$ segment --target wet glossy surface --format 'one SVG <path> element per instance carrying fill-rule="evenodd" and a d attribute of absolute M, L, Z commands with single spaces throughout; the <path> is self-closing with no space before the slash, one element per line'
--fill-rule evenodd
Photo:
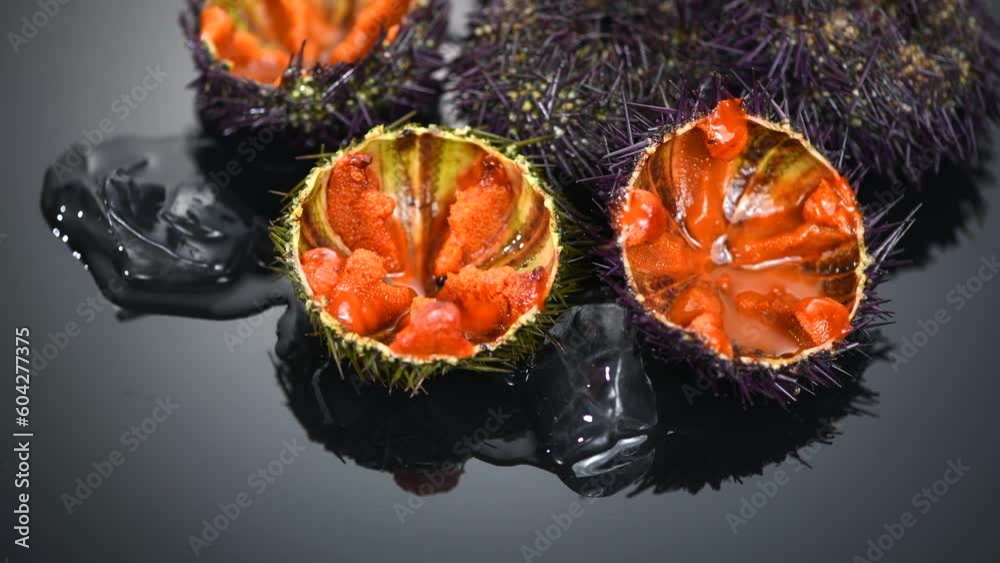
<path fill-rule="evenodd" d="M 16 55 L 7 47 L 1 55 L 10 83 L 3 157 L 8 176 L 0 218 L 0 251 L 7 271 L 2 311 L 8 326 L 30 325 L 39 356 L 33 381 L 32 557 L 6 549 L 10 561 L 195 561 L 189 541 L 243 492 L 253 501 L 196 559 L 203 561 L 525 561 L 521 550 L 577 502 L 583 510 L 536 561 L 851 561 L 907 510 L 917 521 L 880 561 L 989 561 L 999 556 L 993 537 L 1000 457 L 995 431 L 995 320 L 1000 304 L 989 264 L 1000 238 L 1000 191 L 985 189 L 973 213 L 955 213 L 951 197 L 920 212 L 926 228 L 913 231 L 931 250 L 912 254 L 919 262 L 885 286 L 898 322 L 883 331 L 900 356 L 874 364 L 864 373 L 867 390 L 845 388 L 855 402 L 830 394 L 790 414 L 776 409 L 748 415 L 679 382 L 679 373 L 653 368 L 659 426 L 678 430 L 661 440 L 639 494 L 584 501 L 555 475 L 528 463 L 506 468 L 483 460 L 521 459 L 533 449 L 511 440 L 512 451 L 486 446 L 464 463 L 460 479 L 442 479 L 441 492 L 414 501 L 409 492 L 422 484 L 407 472 L 387 473 L 342 451 L 342 460 L 324 447 L 329 439 L 304 420 L 323 416 L 323 410 L 299 406 L 271 362 L 282 307 L 245 319 L 210 321 L 161 316 L 121 319 L 100 298 L 92 277 L 55 236 L 39 207 L 44 171 L 65 148 L 108 117 L 119 134 L 181 135 L 193 127 L 188 56 L 173 25 L 179 7 L 166 2 L 130 3 L 98 1 L 68 5 Z M 424 403 L 425 413 L 392 426 L 419 462 L 450 458 L 458 444 L 487 424 L 491 410 L 519 401 L 504 384 L 465 400 L 464 392 L 483 382 L 455 384 L 456 405 Z M 368 430 L 386 422 L 384 397 L 374 395 L 369 409 L 348 381 L 338 417 L 363 429 L 351 444 L 376 445 Z M 61 499 L 117 448 L 126 460 L 69 516 Z M 123 120 L 109 105 L 142 81 L 146 66 L 159 64 L 170 76 Z M 132 452 L 121 441 L 122 433 L 143 422 L 166 396 L 180 407 Z M 972 468 L 924 513 L 912 500 L 958 460 Z M 743 504 L 778 478 L 778 470 L 788 478 L 734 535 L 726 514 L 739 515 Z M 306 448 L 262 490 L 250 476 L 278 459 L 287 441 Z M 11 31 L 38 9 L 35 2 L 12 2 L 0 8 Z M 523 428 L 513 416 L 499 433 L 517 435 Z M 950 176 L 928 189 L 951 191 L 958 185 Z M 955 287 L 982 273 L 966 298 Z M 944 310 L 949 321 L 932 332 L 936 311 Z M 12 476 L 11 457 L 1 456 L 4 479 Z M 415 404 L 396 394 L 391 409 Z M 384 448 L 364 450 L 384 463 Z M 12 391 L 5 385 L 0 400 L 9 405 Z M 115 38 L 91 42 L 82 50 L 82 37 Z M 830 444 L 812 443 L 817 435 L 830 438 Z M 787 457 L 795 451 L 808 465 Z"/>
<path fill-rule="evenodd" d="M 46 172 L 41 198 L 42 212 L 56 238 L 69 245 L 72 253 L 93 276 L 105 297 L 121 307 L 141 313 L 160 313 L 210 318 L 244 317 L 282 302 L 288 284 L 272 271 L 274 255 L 267 228 L 278 196 L 266 193 L 266 185 L 287 185 L 303 166 L 293 165 L 270 171 L 270 178 L 261 170 L 253 170 L 254 182 L 242 184 L 249 194 L 225 188 L 219 183 L 216 168 L 226 162 L 226 153 L 210 141 L 193 135 L 162 138 L 124 137 L 110 141 L 82 156 L 77 150 L 66 151 Z"/>

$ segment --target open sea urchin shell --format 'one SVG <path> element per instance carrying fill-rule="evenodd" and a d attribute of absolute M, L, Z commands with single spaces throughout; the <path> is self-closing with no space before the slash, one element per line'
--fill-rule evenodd
<path fill-rule="evenodd" d="M 467 131 L 407 126 L 397 130 L 373 129 L 364 139 L 338 152 L 315 168 L 296 193 L 274 236 L 290 276 L 319 330 L 325 335 L 336 360 L 349 360 L 360 373 L 414 390 L 430 375 L 451 369 L 508 370 L 513 360 L 538 346 L 553 314 L 561 309 L 565 265 L 557 204 L 523 158 L 503 151 Z"/>
<path fill-rule="evenodd" d="M 730 379 L 746 400 L 761 395 L 780 400 L 793 399 L 799 390 L 837 382 L 837 355 L 859 348 L 859 335 L 889 317 L 873 292 L 883 273 L 883 265 L 908 225 L 889 228 L 865 219 L 849 183 L 819 151 L 787 125 L 748 114 L 741 99 L 721 100 L 709 114 L 675 115 L 678 124 L 622 153 L 636 154 L 621 170 L 612 203 L 615 242 L 609 250 L 610 272 L 622 281 L 619 291 L 649 343 L 662 355 L 684 360 L 712 380 Z"/>
<path fill-rule="evenodd" d="M 441 85 L 432 75 L 445 65 L 438 49 L 447 31 L 448 0 L 376 0 L 358 5 L 340 0 L 325 5 L 314 0 L 259 1 L 245 0 L 190 0 L 181 20 L 199 77 L 194 81 L 198 109 L 207 128 L 226 137 L 270 129 L 296 148 L 337 147 L 378 124 L 391 123 L 412 112 L 425 116 L 435 108 Z"/>
<path fill-rule="evenodd" d="M 947 158 L 962 160 L 976 157 L 984 123 L 1000 117 L 1000 46 L 997 42 L 997 27 L 978 0 L 943 0 L 930 2 L 877 0 L 819 0 L 807 2 L 784 0 L 735 0 L 726 4 L 717 29 L 707 44 L 725 61 L 724 68 L 744 82 L 771 81 L 786 99 L 790 116 L 814 137 L 821 131 L 829 140 L 828 150 L 844 150 L 850 164 L 872 169 L 881 174 L 915 180 Z"/>

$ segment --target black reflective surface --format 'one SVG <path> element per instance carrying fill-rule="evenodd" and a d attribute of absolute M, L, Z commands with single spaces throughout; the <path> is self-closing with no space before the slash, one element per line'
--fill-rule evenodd
<path fill-rule="evenodd" d="M 279 338 L 297 318 L 272 300 L 218 312 L 221 321 L 158 315 L 189 304 L 188 316 L 206 316 L 200 303 L 167 303 L 160 309 L 113 309 L 95 284 L 96 263 L 87 272 L 66 246 L 50 225 L 62 204 L 40 206 L 45 169 L 73 143 L 95 137 L 106 119 L 116 138 L 189 136 L 196 126 L 186 85 L 193 77 L 175 21 L 179 6 L 172 2 L 69 2 L 17 52 L 7 44 L 1 55 L 6 78 L 3 159 L 8 175 L 0 213 L 0 250 L 6 270 L 2 311 L 9 330 L 28 325 L 36 358 L 32 382 L 31 551 L 4 544 L 8 561 L 525 561 L 852 561 L 910 511 L 916 523 L 886 550 L 880 561 L 990 561 L 1000 553 L 992 540 L 1000 470 L 994 404 L 997 395 L 994 315 L 1000 313 L 994 258 L 1000 238 L 996 159 L 972 191 L 946 175 L 939 178 L 923 210 L 913 263 L 884 287 L 898 322 L 882 330 L 890 350 L 865 370 L 863 381 L 784 410 L 773 406 L 744 411 L 703 391 L 682 373 L 657 366 L 649 372 L 656 407 L 636 401 L 638 416 L 612 427 L 611 444 L 646 435 L 642 444 L 626 444 L 600 467 L 622 469 L 596 486 L 609 497 L 595 498 L 595 484 L 572 472 L 573 465 L 605 449 L 549 448 L 558 434 L 593 440 L 539 397 L 557 395 L 565 379 L 533 378 L 527 385 L 465 377 L 440 381 L 414 400 L 350 378 L 318 377 L 329 369 L 317 354 L 294 355 L 315 345 L 309 338 Z M 281 202 L 266 195 L 267 188 L 233 200 L 247 237 L 237 248 L 252 258 L 255 219 Z M 198 230 L 207 240 L 197 251 L 183 250 L 196 267 L 181 271 L 193 297 L 226 293 L 236 285 L 231 278 L 203 292 L 201 258 L 219 248 L 209 231 Z M 263 177 L 240 153 L 196 171 L 223 173 L 232 159 L 249 172 L 233 175 L 227 189 L 260 184 Z M 40 7 L 31 0 L 1 6 L 6 29 L 17 32 Z M 128 201 L 134 223 L 150 209 L 175 211 L 178 198 L 165 189 L 162 199 Z M 5 481 L 3 507 L 12 526 L 13 437 L 0 461 Z M 579 399 L 596 414 L 621 422 L 606 389 Z M 941 495 L 932 488 L 958 462 L 970 468 Z M 139 92 L 149 67 L 164 77 L 154 88 Z M 640 397 L 645 381 L 631 377 L 621 393 Z M 200 216 L 199 196 L 188 200 L 203 225 L 223 218 Z M 12 376 L 0 399 L 12 408 Z M 955 214 L 952 193 L 971 203 Z M 109 277 L 125 265 L 112 259 L 105 270 Z M 169 232 L 148 236 L 170 248 Z M 557 375 L 558 355 L 541 360 Z M 129 196 L 127 181 L 110 195 Z M 88 218 L 100 210 L 78 202 Z"/>

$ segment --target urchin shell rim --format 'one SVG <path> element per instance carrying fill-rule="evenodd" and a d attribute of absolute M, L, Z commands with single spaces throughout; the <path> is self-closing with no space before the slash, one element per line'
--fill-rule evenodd
<path fill-rule="evenodd" d="M 567 280 L 572 257 L 565 246 L 566 230 L 565 212 L 552 189 L 541 178 L 527 159 L 511 150 L 497 148 L 488 137 L 468 127 L 456 128 L 404 124 L 398 127 L 377 125 L 362 138 L 322 158 L 291 195 L 286 208 L 272 230 L 272 238 L 279 251 L 279 266 L 290 279 L 297 296 L 304 303 L 316 333 L 324 335 L 331 353 L 336 361 L 348 360 L 363 375 L 370 375 L 379 380 L 386 371 L 393 373 L 385 382 L 392 387 L 404 378 L 407 389 L 417 392 L 423 381 L 441 373 L 457 368 L 487 372 L 507 372 L 521 355 L 536 348 L 545 337 L 544 330 L 566 306 L 564 294 L 572 290 L 573 278 Z M 461 358 L 435 356 L 425 359 L 393 353 L 386 344 L 350 333 L 313 300 L 300 263 L 297 259 L 301 216 L 306 200 L 317 186 L 318 176 L 345 154 L 367 144 L 374 139 L 401 135 L 404 131 L 423 132 L 474 143 L 485 150 L 502 156 L 516 165 L 528 183 L 542 196 L 551 218 L 550 232 L 556 248 L 556 266 L 547 298 L 542 308 L 534 307 L 519 318 L 495 344 L 479 344 L 472 356 Z"/>
<path fill-rule="evenodd" d="M 641 174 L 645 163 L 663 144 L 690 131 L 697 126 L 698 118 L 658 137 L 636 157 L 632 171 L 626 183 L 617 188 L 612 197 L 612 217 L 617 215 L 625 199 Z M 844 338 L 831 340 L 819 346 L 811 347 L 788 358 L 756 358 L 749 356 L 731 358 L 719 352 L 714 352 L 722 360 L 749 366 L 756 365 L 772 369 L 780 369 L 793 366 L 807 360 L 814 355 L 833 351 Z M 854 270 L 858 280 L 854 292 L 854 302 L 849 318 L 853 327 L 855 317 L 859 313 L 869 281 L 868 270 L 874 261 L 868 251 L 865 226 L 863 219 L 857 233 L 857 240 L 860 258 Z M 615 240 L 628 288 L 636 302 L 646 315 L 674 330 L 682 331 L 694 339 L 701 339 L 696 334 L 672 322 L 661 312 L 645 307 L 645 297 L 638 292 L 624 247 L 623 234 L 619 234 Z M 796 131 L 786 122 L 774 122 L 759 116 L 748 115 L 748 120 L 768 128 L 785 134 L 802 144 L 807 152 L 830 170 L 840 174 L 830 161 L 803 135 Z M 860 212 L 860 205 L 855 202 Z"/>

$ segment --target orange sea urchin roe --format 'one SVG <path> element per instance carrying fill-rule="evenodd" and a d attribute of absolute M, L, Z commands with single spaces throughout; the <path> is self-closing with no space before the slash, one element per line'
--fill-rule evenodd
<path fill-rule="evenodd" d="M 237 4 L 230 8 L 224 7 L 228 3 L 220 1 L 203 8 L 201 15 L 201 38 L 212 46 L 220 59 L 232 64 L 232 74 L 266 84 L 278 84 L 292 57 L 302 51 L 304 68 L 309 69 L 317 63 L 331 64 L 356 62 L 368 54 L 385 32 L 386 41 L 392 41 L 398 32 L 400 23 L 410 9 L 410 0 L 369 0 L 356 7 L 350 3 L 338 2 L 330 3 L 323 0 L 266 0 Z"/>
<path fill-rule="evenodd" d="M 331 295 L 336 289 L 345 260 L 334 250 L 327 248 L 316 248 L 304 253 L 301 261 L 303 270 L 310 287 L 315 295 Z"/>
<path fill-rule="evenodd" d="M 463 329 L 468 333 L 480 335 L 495 335 L 504 333 L 511 324 L 533 307 L 541 307 L 544 297 L 545 272 L 542 267 L 520 273 L 509 267 L 480 270 L 470 265 L 455 274 L 449 274 L 442 289 L 438 295 L 439 299 L 456 303 L 461 311 Z"/>
<path fill-rule="evenodd" d="M 697 127 L 705 133 L 707 138 L 707 148 L 713 159 L 727 161 L 732 160 L 739 156 L 746 148 L 748 141 L 748 129 L 746 115 L 743 109 L 741 100 L 730 99 L 721 101 L 710 115 L 698 123 Z"/>
<path fill-rule="evenodd" d="M 447 237 L 435 261 L 434 268 L 436 276 L 442 276 L 450 272 L 456 272 L 466 265 L 474 265 L 497 251 L 502 243 L 502 234 L 513 212 L 513 191 L 503 165 L 496 157 L 486 156 L 459 180 L 459 190 L 449 212 Z"/>
<path fill-rule="evenodd" d="M 404 0 L 372 0 L 362 8 L 355 19 L 355 23 L 343 39 L 333 50 L 327 59 L 328 63 L 352 62 L 358 60 L 367 54 L 375 45 L 381 34 L 385 31 L 387 40 L 392 41 L 398 32 L 399 23 L 406 14 L 409 8 L 409 2 Z"/>
<path fill-rule="evenodd" d="M 393 272 L 401 271 L 405 267 L 402 250 L 405 246 L 405 236 L 399 223 L 393 215 L 396 203 L 392 197 L 380 191 L 378 178 L 368 170 L 373 158 L 365 154 L 356 154 L 343 157 L 334 164 L 327 187 L 327 209 L 331 226 L 349 248 L 370 250 L 385 259 L 386 267 Z"/>
<path fill-rule="evenodd" d="M 462 327 L 460 310 L 456 304 L 423 297 L 416 297 L 411 306 L 409 318 L 405 328 L 396 335 L 390 347 L 395 353 L 422 358 L 428 358 L 434 356 L 447 356 L 459 358 L 467 357 L 473 354 L 474 346 L 465 336 Z"/>
<path fill-rule="evenodd" d="M 850 186 L 839 174 L 791 137 L 772 126 L 748 118 L 739 100 L 726 100 L 709 115 L 644 156 L 639 171 L 617 215 L 617 225 L 634 287 L 644 299 L 644 306 L 659 312 L 674 325 L 686 328 L 723 356 L 741 355 L 759 359 L 787 356 L 843 338 L 850 330 L 850 310 L 858 298 L 855 291 L 832 294 L 836 286 L 828 277 L 854 271 L 858 253 L 849 251 L 850 245 L 860 245 L 861 215 Z M 757 134 L 762 141 L 751 151 Z"/>
<path fill-rule="evenodd" d="M 315 277 L 326 269 L 320 268 L 314 270 L 313 278 L 308 278 L 315 293 L 314 297 L 326 302 L 326 310 L 351 331 L 362 336 L 372 334 L 392 327 L 407 310 L 416 295 L 412 289 L 388 284 L 384 279 L 387 274 L 382 258 L 367 250 L 361 249 L 353 252 L 347 259 L 332 291 L 322 280 Z M 317 292 L 317 287 L 327 289 L 326 293 Z"/>
<path fill-rule="evenodd" d="M 637 189 L 629 193 L 629 199 L 624 211 L 622 220 L 627 246 L 637 246 L 658 239 L 667 229 L 667 215 L 662 203 L 657 195 L 647 190 Z"/>

